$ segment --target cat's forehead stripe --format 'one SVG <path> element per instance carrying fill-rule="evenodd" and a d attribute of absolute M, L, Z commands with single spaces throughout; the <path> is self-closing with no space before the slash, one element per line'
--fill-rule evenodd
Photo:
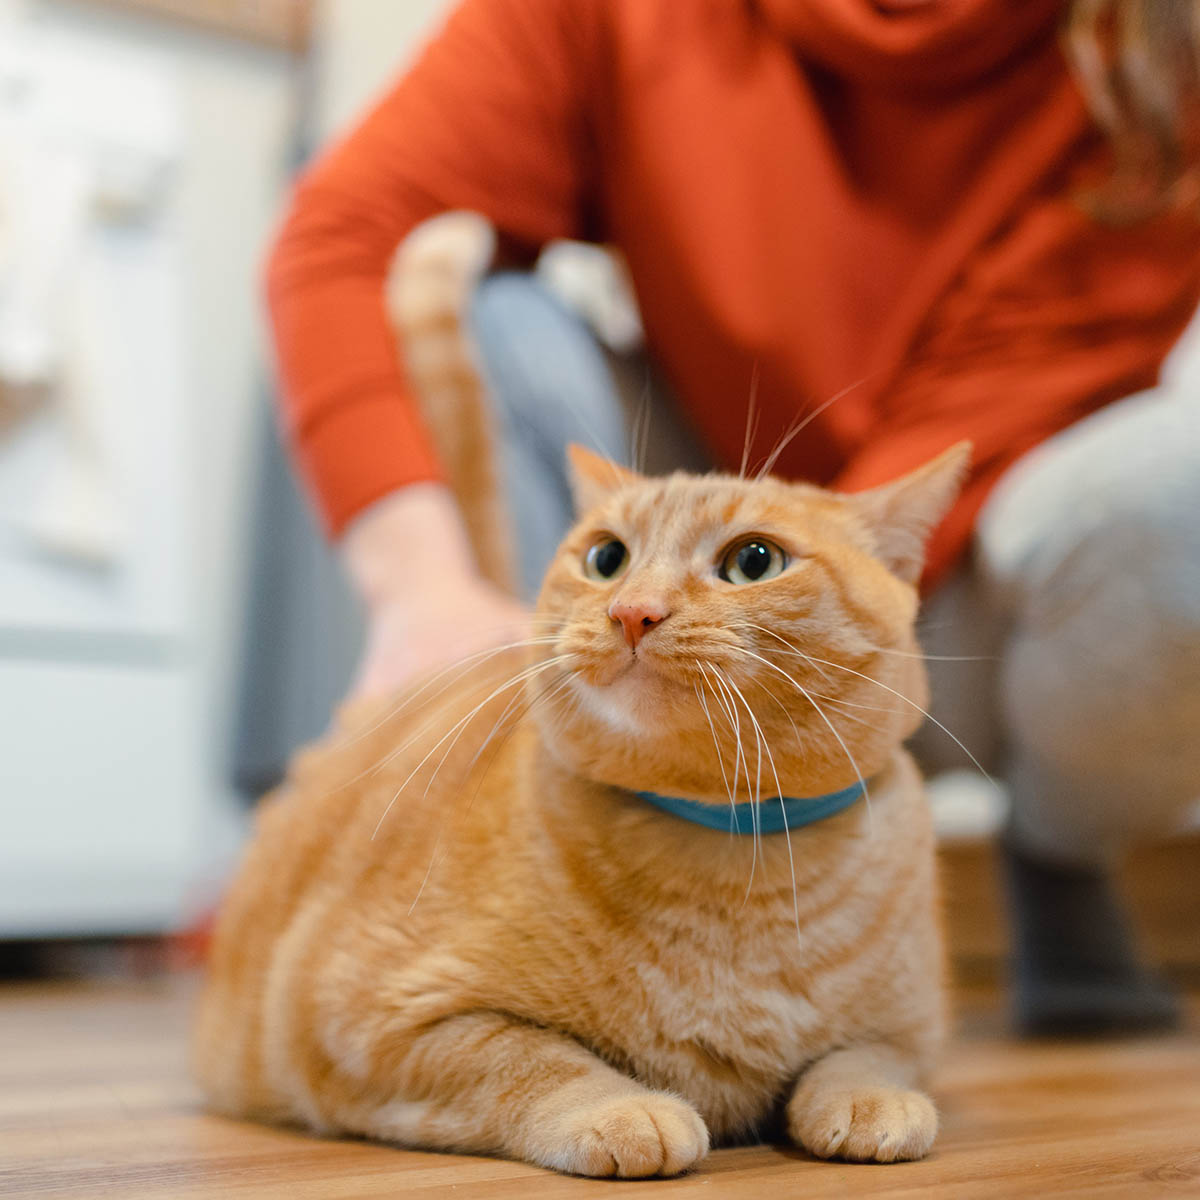
<path fill-rule="evenodd" d="M 746 481 L 723 476 L 695 477 L 673 475 L 657 482 L 654 488 L 627 493 L 624 512 L 631 520 L 665 526 L 681 521 L 729 526 L 742 514 L 749 512 L 759 515 L 790 513 L 794 506 L 775 493 L 775 484 Z"/>
<path fill-rule="evenodd" d="M 745 502 L 744 495 L 727 499 L 730 485 L 728 481 L 697 479 L 676 475 L 660 481 L 656 487 L 630 494 L 625 505 L 625 515 L 633 524 L 667 529 L 684 524 L 729 523 Z"/>

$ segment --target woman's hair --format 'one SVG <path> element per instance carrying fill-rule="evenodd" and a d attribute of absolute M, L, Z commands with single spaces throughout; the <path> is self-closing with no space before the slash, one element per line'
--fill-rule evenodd
<path fill-rule="evenodd" d="M 1072 0 L 1066 31 L 1066 50 L 1094 117 L 1108 135 L 1114 148 L 1115 172 L 1109 184 L 1094 198 L 1097 214 L 1113 219 L 1133 219 L 1176 204 L 1197 205 L 1198 138 L 1200 121 L 1200 0 Z"/>

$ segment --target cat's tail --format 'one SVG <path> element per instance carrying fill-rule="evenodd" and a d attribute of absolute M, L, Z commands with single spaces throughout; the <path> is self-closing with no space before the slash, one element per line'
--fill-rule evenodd
<path fill-rule="evenodd" d="M 495 256 L 495 233 L 485 218 L 470 212 L 449 212 L 433 218 L 415 229 L 398 251 L 388 283 L 387 306 L 410 381 L 419 398 L 423 414 L 462 514 L 481 574 L 510 593 L 515 589 L 513 536 L 502 489 L 494 415 L 469 329 L 468 312 L 472 293 Z"/>

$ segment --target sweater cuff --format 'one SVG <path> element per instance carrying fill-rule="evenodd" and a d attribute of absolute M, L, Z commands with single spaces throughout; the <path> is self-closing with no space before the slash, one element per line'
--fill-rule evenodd
<path fill-rule="evenodd" d="M 388 493 L 414 483 L 444 481 L 444 474 L 428 435 L 415 412 L 392 394 L 379 394 L 336 405 L 291 432 L 301 469 L 329 537 L 336 538 L 359 512 Z"/>

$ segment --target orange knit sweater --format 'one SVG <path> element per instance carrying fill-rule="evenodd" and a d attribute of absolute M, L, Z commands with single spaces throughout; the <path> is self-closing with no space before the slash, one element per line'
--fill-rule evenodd
<path fill-rule="evenodd" d="M 404 378 L 381 300 L 392 252 L 414 224 L 439 211 L 467 207 L 490 217 L 511 249 L 529 256 L 550 239 L 570 237 L 614 242 L 628 258 L 652 351 L 718 462 L 740 462 L 752 378 L 761 414 L 754 453 L 764 456 L 791 422 L 844 390 L 779 459 L 779 473 L 857 488 L 888 480 L 964 436 L 977 445 L 972 481 L 932 544 L 930 578 L 942 575 L 962 551 L 990 484 L 1025 450 L 1102 404 L 1149 385 L 1200 298 L 1200 225 L 1181 213 L 1118 230 L 1088 219 L 1078 202 L 1079 189 L 1104 178 L 1107 151 L 1091 127 L 1058 45 L 1059 0 L 740 0 L 464 0 L 413 68 L 350 135 L 305 174 L 270 260 L 269 290 L 290 431 L 332 533 L 368 502 L 404 484 L 438 477 L 439 468 Z"/>

